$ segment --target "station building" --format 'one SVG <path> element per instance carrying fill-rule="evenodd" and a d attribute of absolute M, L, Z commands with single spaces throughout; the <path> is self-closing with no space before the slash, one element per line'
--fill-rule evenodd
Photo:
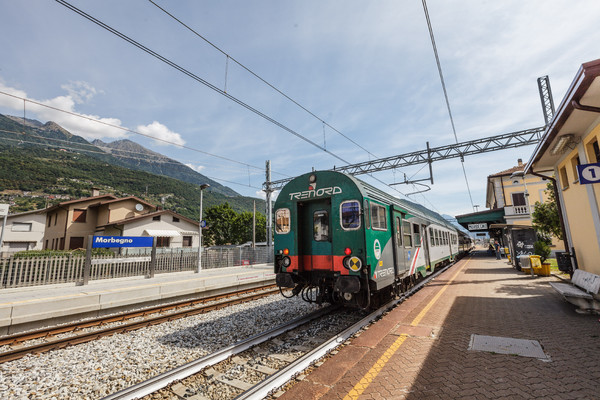
<path fill-rule="evenodd" d="M 600 162 L 600 59 L 586 63 L 581 66 L 536 149 L 525 168 L 525 173 L 542 175 L 548 179 L 555 180 L 566 239 L 566 246 L 570 252 L 572 266 L 600 276 L 600 165 L 588 165 Z"/>
<path fill-rule="evenodd" d="M 518 264 L 518 257 L 522 255 L 531 255 L 534 251 L 534 244 L 537 238 L 532 222 L 532 213 L 535 209 L 536 202 L 543 203 L 549 200 L 548 185 L 550 179 L 524 172 L 525 166 L 522 160 L 518 158 L 517 165 L 502 171 L 487 176 L 486 205 L 487 210 L 455 217 L 459 223 L 472 232 L 484 232 L 501 243 L 502 247 L 509 248 L 510 254 L 514 255 L 512 263 Z M 556 251 L 564 251 L 564 245 L 559 239 L 552 237 L 551 250 Z"/>

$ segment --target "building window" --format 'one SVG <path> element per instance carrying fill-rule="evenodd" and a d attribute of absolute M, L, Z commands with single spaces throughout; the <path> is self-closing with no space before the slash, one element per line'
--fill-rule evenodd
<path fill-rule="evenodd" d="M 78 209 L 74 209 L 73 214 L 73 222 L 84 223 L 86 222 L 86 216 L 87 210 Z M 56 223 L 56 218 L 55 220 L 55 225 Z"/>
<path fill-rule="evenodd" d="M 512 193 L 512 198 L 513 206 L 524 206 L 526 205 L 525 194 L 523 193 Z"/>
<path fill-rule="evenodd" d="M 64 250 L 65 246 L 65 238 L 63 237 L 61 237 L 60 240 L 59 250 Z"/>
<path fill-rule="evenodd" d="M 151 219 L 154 221 L 159 221 L 161 220 L 161 216 L 159 215 L 157 216 L 155 216 Z"/>
<path fill-rule="evenodd" d="M 48 249 L 49 241 L 50 240 L 46 240 L 45 243 L 44 249 Z"/>
<path fill-rule="evenodd" d="M 169 247 L 170 243 L 170 237 L 157 237 L 156 240 L 156 246 L 159 247 Z"/>
<path fill-rule="evenodd" d="M 182 245 L 184 247 L 191 247 L 192 245 L 192 236 L 183 236 L 183 240 Z"/>
<path fill-rule="evenodd" d="M 579 156 L 578 156 L 571 159 L 572 171 L 574 176 L 574 180 L 573 183 L 577 183 L 579 181 L 579 177 L 577 169 L 577 166 L 581 164 Z"/>
<path fill-rule="evenodd" d="M 32 223 L 28 223 L 14 222 L 12 225 L 12 229 L 10 229 L 14 232 L 31 232 L 32 228 Z"/>
<path fill-rule="evenodd" d="M 562 189 L 565 190 L 569 188 L 569 183 L 566 168 L 564 166 L 560 168 L 559 172 Z"/>
<path fill-rule="evenodd" d="M 50 227 L 51 225 L 51 223 L 52 215 L 48 215 L 47 220 L 47 227 Z"/>
<path fill-rule="evenodd" d="M 54 213 L 54 225 L 55 225 L 57 224 L 57 220 L 58 214 L 57 212 L 55 215 Z"/>
<path fill-rule="evenodd" d="M 70 239 L 69 246 L 69 250 L 77 249 L 85 247 L 84 246 L 84 237 L 71 237 Z"/>
<path fill-rule="evenodd" d="M 173 216 L 172 221 L 172 222 L 177 223 L 175 222 L 180 222 L 180 219 L 177 217 Z"/>

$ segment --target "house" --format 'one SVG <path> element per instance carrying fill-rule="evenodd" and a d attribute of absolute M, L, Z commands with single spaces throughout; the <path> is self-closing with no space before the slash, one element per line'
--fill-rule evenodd
<path fill-rule="evenodd" d="M 571 256 L 568 260 L 580 269 L 600 276 L 600 163 L 600 109 L 600 59 L 586 63 L 581 66 L 556 112 L 551 123 L 547 126 L 541 141 L 536 147 L 524 172 L 546 176 L 556 185 L 564 232 L 566 237 L 566 246 Z"/>
<path fill-rule="evenodd" d="M 153 205 L 134 196 L 119 198 L 112 195 L 100 195 L 95 192 L 95 196 L 62 202 L 46 210 L 45 231 L 43 238 L 43 249 L 67 250 L 87 247 L 87 240 L 90 235 L 147 236 L 154 236 L 158 238 L 157 243 L 158 247 L 190 247 L 198 245 L 198 222 L 189 219 L 174 212 L 165 210 L 159 210 Z"/>
<path fill-rule="evenodd" d="M 173 248 L 198 247 L 198 233 L 199 225 L 198 221 L 195 221 L 169 210 L 159 210 L 145 214 L 114 221 L 108 223 L 97 227 L 95 234 L 105 236 L 152 236 L 157 238 L 157 247 L 168 247 Z"/>
<path fill-rule="evenodd" d="M 45 210 L 36 210 L 8 215 L 6 225 L 3 234 L 3 242 L 0 251 L 2 257 L 9 255 L 18 251 L 31 250 L 41 250 L 42 247 L 46 218 Z"/>
<path fill-rule="evenodd" d="M 549 201 L 548 184 L 551 181 L 547 178 L 524 173 L 525 165 L 521 159 L 517 159 L 517 165 L 511 168 L 488 176 L 487 180 L 486 201 L 486 207 L 490 209 L 503 209 L 504 215 L 504 222 L 507 228 L 515 226 L 522 230 L 526 230 L 526 227 L 532 227 L 532 214 L 535 208 L 536 203 L 543 203 Z M 564 250 L 564 243 L 557 238 L 551 237 L 552 241 L 551 248 L 555 250 Z M 535 241 L 535 235 L 534 233 L 531 240 Z"/>

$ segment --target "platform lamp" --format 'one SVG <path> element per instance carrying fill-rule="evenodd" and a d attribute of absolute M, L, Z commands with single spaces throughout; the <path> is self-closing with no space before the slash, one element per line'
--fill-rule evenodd
<path fill-rule="evenodd" d="M 199 224 L 199 236 L 198 259 L 198 265 L 197 272 L 199 273 L 202 269 L 201 261 L 202 253 L 202 232 L 203 226 L 202 228 L 203 208 L 203 190 L 211 186 L 208 184 L 203 184 L 201 185 L 200 186 L 200 201 Z"/>

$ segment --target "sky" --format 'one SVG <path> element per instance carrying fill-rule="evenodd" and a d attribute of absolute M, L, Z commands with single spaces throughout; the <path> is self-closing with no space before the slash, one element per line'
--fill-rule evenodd
<path fill-rule="evenodd" d="M 126 138 L 181 162 L 244 195 L 264 198 L 265 160 L 271 160 L 274 181 L 308 172 L 411 152 L 455 143 L 454 136 L 421 1 L 285 0 L 165 1 L 132 0 L 72 1 L 67 2 L 186 71 L 178 70 L 85 18 L 55 0 L 0 0 L 0 113 L 53 122 L 89 140 L 100 139 L 107 142 Z M 600 1 L 547 0 L 459 1 L 428 0 L 427 5 L 459 143 L 545 125 L 536 78 L 548 75 L 557 108 L 581 64 L 600 58 Z M 434 184 L 427 193 L 404 196 L 420 189 L 409 185 L 384 186 L 405 180 L 428 178 L 428 167 L 417 165 L 360 178 L 400 198 L 408 198 L 442 214 L 459 215 L 485 209 L 486 176 L 514 167 L 520 157 L 525 163 L 534 151 L 531 146 L 466 157 L 464 165 L 471 193 L 467 189 L 459 158 L 433 163 Z"/>

